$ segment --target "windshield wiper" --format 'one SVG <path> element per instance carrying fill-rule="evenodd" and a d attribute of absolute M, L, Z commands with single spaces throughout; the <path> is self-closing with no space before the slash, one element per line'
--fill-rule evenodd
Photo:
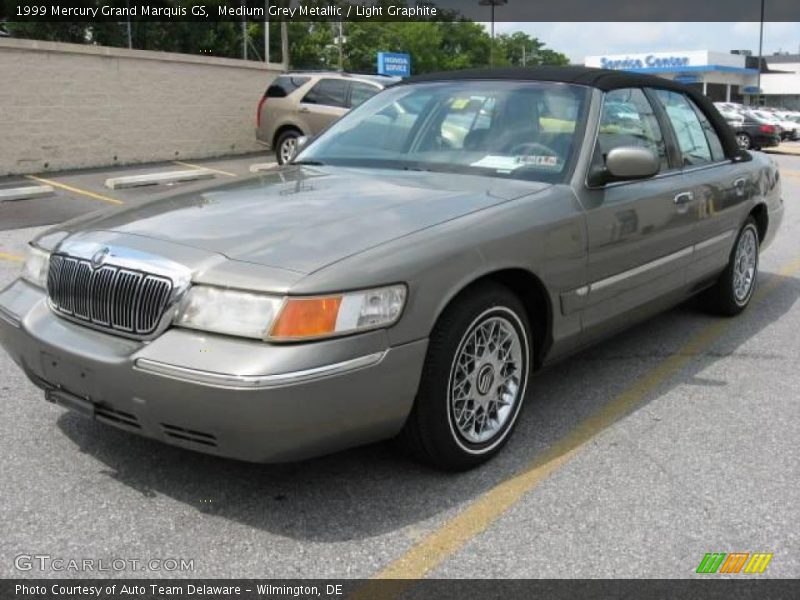
<path fill-rule="evenodd" d="M 306 160 L 301 160 L 303 161 L 293 161 L 289 164 L 297 165 L 316 166 L 325 166 L 325 163 L 324 163 L 320 161 Z"/>

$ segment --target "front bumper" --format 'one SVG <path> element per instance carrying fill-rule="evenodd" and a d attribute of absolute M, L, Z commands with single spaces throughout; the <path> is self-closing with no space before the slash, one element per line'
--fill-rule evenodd
<path fill-rule="evenodd" d="M 391 437 L 400 430 L 412 406 L 427 346 L 427 339 L 389 348 L 385 331 L 309 344 L 277 345 L 173 328 L 149 343 L 125 339 L 60 319 L 49 308 L 43 291 L 19 279 L 0 293 L 0 342 L 33 382 L 49 392 L 48 397 L 114 426 L 168 443 L 217 455 L 258 462 L 277 462 L 301 459 Z"/>

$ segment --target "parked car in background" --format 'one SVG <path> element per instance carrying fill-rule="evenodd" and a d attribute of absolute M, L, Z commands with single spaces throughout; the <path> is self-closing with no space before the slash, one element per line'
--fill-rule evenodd
<path fill-rule="evenodd" d="M 763 122 L 775 125 L 779 129 L 779 134 L 782 140 L 794 140 L 800 138 L 797 124 L 791 121 L 784 120 L 772 111 L 757 109 L 748 112 L 755 118 Z"/>
<path fill-rule="evenodd" d="M 781 140 L 779 127 L 772 122 L 757 118 L 748 112 L 739 115 L 741 119 L 726 120 L 729 126 L 733 129 L 736 140 L 740 148 L 747 150 L 759 150 L 763 148 L 774 147 L 779 145 Z"/>
<path fill-rule="evenodd" d="M 580 67 L 543 67 L 429 74 L 402 81 L 338 120 L 278 171 L 71 220 L 36 236 L 20 277 L 0 292 L 0 341 L 14 361 L 50 400 L 104 423 L 188 449 L 254 461 L 290 461 L 396 436 L 421 460 L 446 469 L 472 468 L 496 454 L 511 436 L 526 397 L 540 392 L 529 384 L 534 371 L 701 292 L 709 310 L 732 317 L 747 308 L 756 288 L 760 252 L 773 241 L 784 211 L 777 165 L 769 156 L 742 151 L 714 107 L 699 92 L 662 78 Z"/>
<path fill-rule="evenodd" d="M 297 137 L 316 135 L 345 113 L 382 90 L 387 85 L 396 82 L 398 78 L 383 76 L 354 74 L 339 72 L 295 72 L 279 76 L 269 85 L 258 104 L 256 119 L 256 134 L 257 140 L 275 151 L 277 162 L 282 165 L 291 158 L 296 149 Z"/>

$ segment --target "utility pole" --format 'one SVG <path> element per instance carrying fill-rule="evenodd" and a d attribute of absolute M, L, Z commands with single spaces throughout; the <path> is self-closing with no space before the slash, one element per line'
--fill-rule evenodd
<path fill-rule="evenodd" d="M 288 28 L 286 19 L 285 18 L 280 21 L 281 27 L 281 49 L 282 65 L 284 70 L 288 70 L 289 66 L 290 59 L 289 55 L 289 51 Z"/>
<path fill-rule="evenodd" d="M 763 36 L 764 30 L 765 8 L 765 0 L 761 0 L 760 21 L 759 47 L 758 60 L 757 87 L 757 105 L 761 106 L 761 75 L 763 56 Z"/>
<path fill-rule="evenodd" d="M 247 15 L 243 14 L 242 23 L 242 55 L 244 60 L 247 60 L 247 31 L 246 16 Z M 245 8 L 245 0 L 241 1 L 242 8 Z M 247 11 L 243 11 L 244 14 Z"/>
<path fill-rule="evenodd" d="M 265 0 L 265 11 L 264 34 L 264 44 L 265 48 L 264 57 L 264 61 L 269 64 L 270 60 L 270 34 L 269 11 L 269 0 Z"/>
<path fill-rule="evenodd" d="M 337 41 L 339 58 L 339 62 L 338 66 L 340 72 L 343 72 L 343 24 L 341 20 L 339 20 L 338 25 L 338 37 Z"/>
<path fill-rule="evenodd" d="M 490 58 L 490 67 L 494 67 L 495 25 L 495 7 L 507 4 L 508 0 L 479 0 L 479 5 L 484 6 L 491 6 L 491 35 Z"/>
<path fill-rule="evenodd" d="M 132 29 L 130 15 L 128 14 L 126 18 L 127 32 L 128 48 L 132 50 Z M 129 0 L 126 0 L 126 6 L 128 9 L 128 13 L 130 8 L 130 4 Z"/>

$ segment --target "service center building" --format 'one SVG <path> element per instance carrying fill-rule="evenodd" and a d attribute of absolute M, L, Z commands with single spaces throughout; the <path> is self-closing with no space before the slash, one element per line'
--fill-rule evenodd
<path fill-rule="evenodd" d="M 714 101 L 730 101 L 744 103 L 749 103 L 748 96 L 757 92 L 758 74 L 758 59 L 740 54 L 702 50 L 693 51 L 658 52 L 635 54 L 590 56 L 585 59 L 586 66 L 629 71 L 652 74 L 697 87 Z"/>

